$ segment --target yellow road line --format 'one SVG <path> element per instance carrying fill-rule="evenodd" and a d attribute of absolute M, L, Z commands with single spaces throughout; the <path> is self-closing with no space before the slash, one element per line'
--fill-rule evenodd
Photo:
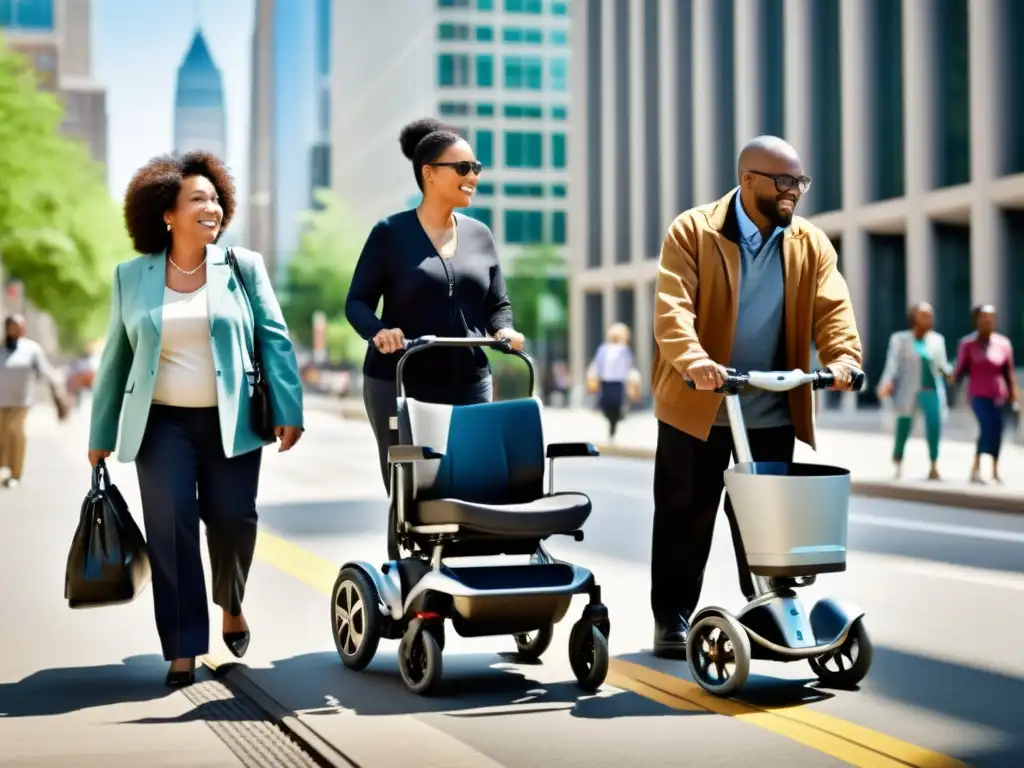
<path fill-rule="evenodd" d="M 868 768 L 886 768 L 890 766 L 908 766 L 914 768 L 967 768 L 961 761 L 806 707 L 759 707 L 736 700 L 714 696 L 690 681 L 638 664 L 619 659 L 612 659 L 607 680 L 608 684 L 677 710 L 704 711 L 731 717 L 756 726 L 853 765 Z M 340 566 L 295 544 L 261 530 L 257 542 L 256 555 L 262 560 L 322 593 L 330 596 Z M 204 663 L 215 668 L 217 661 L 204 659 Z"/>

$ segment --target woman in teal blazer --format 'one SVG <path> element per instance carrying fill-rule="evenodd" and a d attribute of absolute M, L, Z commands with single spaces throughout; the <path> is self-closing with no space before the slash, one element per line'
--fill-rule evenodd
<path fill-rule="evenodd" d="M 95 381 L 88 456 L 93 467 L 119 447 L 118 460 L 136 464 L 152 570 L 156 622 L 165 658 L 171 662 L 166 684 L 175 688 L 194 682 L 195 657 L 208 653 L 209 619 L 199 540 L 199 521 L 206 525 L 215 603 L 223 610 L 222 630 L 225 644 L 237 658 L 245 654 L 250 636 L 241 605 L 255 546 L 257 519 L 255 504 L 264 442 L 250 427 L 252 345 L 258 340 L 270 389 L 276 436 L 282 452 L 292 448 L 303 430 L 302 388 L 293 346 L 261 256 L 245 249 L 233 249 L 243 284 L 216 243 L 235 211 L 235 188 L 229 172 L 219 160 L 205 151 L 155 158 L 134 175 L 125 197 L 125 220 L 136 250 L 144 254 L 115 268 L 109 332 Z"/>

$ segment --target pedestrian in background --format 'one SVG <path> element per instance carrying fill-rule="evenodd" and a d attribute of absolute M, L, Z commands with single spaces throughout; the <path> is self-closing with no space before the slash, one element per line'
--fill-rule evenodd
<path fill-rule="evenodd" d="M 1012 344 L 1007 337 L 995 331 L 997 318 L 996 307 L 986 304 L 972 309 L 972 321 L 975 331 L 960 341 L 954 375 L 957 380 L 968 377 L 968 395 L 979 426 L 979 435 L 970 480 L 974 483 L 983 483 L 981 476 L 981 456 L 986 454 L 992 457 L 992 480 L 998 483 L 1002 482 L 999 476 L 998 465 L 1004 427 L 1004 408 L 1008 405 L 1015 411 L 1020 411 L 1020 391 L 1016 382 Z"/>
<path fill-rule="evenodd" d="M 252 428 L 253 356 L 257 342 L 270 391 L 275 431 L 282 452 L 291 449 L 301 436 L 303 421 L 301 384 L 293 346 L 261 255 L 241 248 L 233 249 L 236 267 L 216 244 L 236 210 L 235 186 L 222 161 L 203 151 L 181 155 L 155 158 L 135 174 L 125 195 L 125 220 L 138 257 L 115 268 L 109 331 L 95 380 L 88 457 L 94 467 L 119 445 L 119 460 L 136 463 L 151 564 L 156 623 L 165 659 L 171 662 L 166 682 L 172 689 L 195 682 L 195 657 L 208 653 L 209 617 L 199 538 L 200 520 L 205 523 L 212 571 L 213 600 L 222 610 L 222 638 L 234 656 L 244 656 L 251 634 L 241 608 L 255 546 L 257 527 L 256 499 L 264 440 Z"/>
<path fill-rule="evenodd" d="M 615 323 L 608 327 L 605 341 L 597 350 L 588 372 L 588 388 L 598 394 L 598 407 L 609 423 L 609 441 L 614 442 L 618 425 L 624 417 L 627 398 L 634 403 L 639 397 L 639 388 L 640 378 L 635 366 L 633 353 L 630 347 L 630 328 L 623 323 Z"/>
<path fill-rule="evenodd" d="M 749 141 L 738 157 L 738 186 L 718 201 L 683 212 L 670 226 L 660 254 L 654 309 L 655 351 L 652 380 L 658 432 L 654 474 L 654 512 L 651 567 L 651 605 L 655 621 L 654 654 L 661 656 L 684 656 L 689 622 L 701 591 L 727 468 L 734 450 L 723 394 L 713 392 L 727 381 L 726 365 L 738 370 L 809 369 L 812 340 L 823 363 L 834 373 L 836 389 L 848 391 L 861 364 L 861 347 L 847 285 L 838 270 L 836 251 L 822 230 L 793 213 L 811 183 L 794 148 L 778 137 L 766 136 Z M 786 394 L 752 391 L 741 399 L 754 461 L 792 462 L 796 439 L 815 446 L 811 388 L 803 387 Z M 728 494 L 724 508 L 732 530 L 741 588 L 749 600 L 755 591 Z M 689 390 L 684 379 L 693 381 L 698 391 Z"/>
<path fill-rule="evenodd" d="M 4 343 L 0 350 L 0 473 L 7 472 L 3 478 L 3 487 L 10 489 L 16 488 L 22 479 L 27 443 L 25 424 L 29 412 L 34 403 L 36 383 L 41 379 L 48 383 L 60 420 L 65 418 L 67 410 L 60 391 L 61 386 L 56 372 L 49 362 L 43 349 L 37 342 L 28 338 L 25 318 L 18 313 L 5 318 L 4 331 Z"/>
<path fill-rule="evenodd" d="M 950 378 L 954 368 L 948 360 L 944 336 L 934 331 L 934 311 L 930 304 L 922 302 L 911 307 L 908 313 L 909 330 L 895 332 L 890 336 L 885 365 L 878 387 L 878 397 L 890 400 L 897 416 L 893 454 L 896 478 L 900 478 L 906 444 L 910 435 L 915 415 L 919 411 L 923 414 L 930 461 L 929 480 L 939 480 L 938 461 L 942 425 L 948 415 L 948 398 L 945 379 Z"/>
<path fill-rule="evenodd" d="M 470 206 L 482 169 L 469 143 L 452 128 L 438 120 L 427 118 L 412 122 L 402 130 L 399 140 L 403 154 L 412 162 L 413 175 L 424 197 L 418 207 L 391 215 L 377 222 L 367 237 L 353 276 L 345 308 L 347 320 L 369 344 L 364 362 L 364 401 L 378 447 L 381 474 L 386 488 L 390 488 L 387 453 L 394 439 L 389 424 L 397 409 L 396 366 L 404 351 L 405 340 L 427 335 L 464 338 L 494 336 L 522 350 L 526 339 L 513 328 L 512 310 L 492 232 L 484 223 L 453 210 Z M 456 405 L 491 402 L 493 389 L 489 363 L 483 349 L 440 348 L 415 356 L 403 371 L 407 395 L 420 401 Z M 375 311 L 382 298 L 384 304 L 379 318 Z"/>

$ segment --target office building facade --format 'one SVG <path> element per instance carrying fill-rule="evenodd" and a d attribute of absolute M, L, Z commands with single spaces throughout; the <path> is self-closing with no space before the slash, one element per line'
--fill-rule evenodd
<path fill-rule="evenodd" d="M 213 58 L 202 30 L 197 29 L 189 48 L 178 70 L 174 107 L 174 151 L 180 153 L 196 150 L 207 151 L 222 159 L 227 157 L 226 134 L 226 114 L 222 75 Z"/>
<path fill-rule="evenodd" d="M 569 111 L 569 3 L 557 0 L 404 0 L 400 14 L 384 3 L 339 0 L 335 3 L 332 120 L 332 187 L 367 227 L 380 217 L 417 204 L 420 198 L 409 162 L 401 153 L 397 139 L 404 124 L 419 117 L 436 116 L 452 124 L 470 141 L 484 170 L 472 208 L 465 211 L 490 225 L 504 258 L 513 257 L 522 247 L 545 242 L 560 246 L 566 242 L 567 174 L 567 134 Z"/>
<path fill-rule="evenodd" d="M 1001 324 L 1020 350 L 1024 341 L 1024 126 L 1024 63 L 1013 50 L 1014 31 L 1024 29 L 1024 3 L 1002 0 L 605 0 L 572 3 L 573 77 L 570 244 L 571 367 L 577 388 L 607 325 L 617 319 L 631 324 L 640 368 L 648 375 L 653 350 L 652 313 L 658 255 L 667 227 L 680 212 L 723 196 L 736 185 L 735 158 L 741 144 L 760 133 L 782 135 L 799 150 L 813 183 L 798 212 L 818 224 L 834 242 L 856 309 L 870 380 L 878 381 L 890 332 L 905 327 L 908 304 L 923 300 L 932 302 L 951 351 L 969 328 L 970 307 L 988 301 L 1001 307 Z M 875 395 L 866 392 L 858 402 L 872 402 Z"/>

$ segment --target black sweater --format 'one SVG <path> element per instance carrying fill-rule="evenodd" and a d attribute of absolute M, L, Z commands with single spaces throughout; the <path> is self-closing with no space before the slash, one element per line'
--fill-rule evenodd
<path fill-rule="evenodd" d="M 446 262 L 440 257 L 413 209 L 381 219 L 371 231 L 358 260 L 346 302 L 346 318 L 361 336 L 369 341 L 383 328 L 400 328 L 408 340 L 422 335 L 476 337 L 492 335 L 502 328 L 512 328 L 512 313 L 494 240 L 487 226 L 472 218 L 456 213 L 458 242 L 455 256 Z M 481 349 L 435 349 L 417 353 L 404 368 L 403 375 L 408 393 L 420 399 L 443 401 L 484 378 L 490 372 L 486 356 Z M 369 378 L 394 380 L 397 363 L 403 353 L 381 354 L 370 342 L 364 363 L 363 374 Z M 374 312 L 383 297 L 383 310 L 379 319 Z"/>

